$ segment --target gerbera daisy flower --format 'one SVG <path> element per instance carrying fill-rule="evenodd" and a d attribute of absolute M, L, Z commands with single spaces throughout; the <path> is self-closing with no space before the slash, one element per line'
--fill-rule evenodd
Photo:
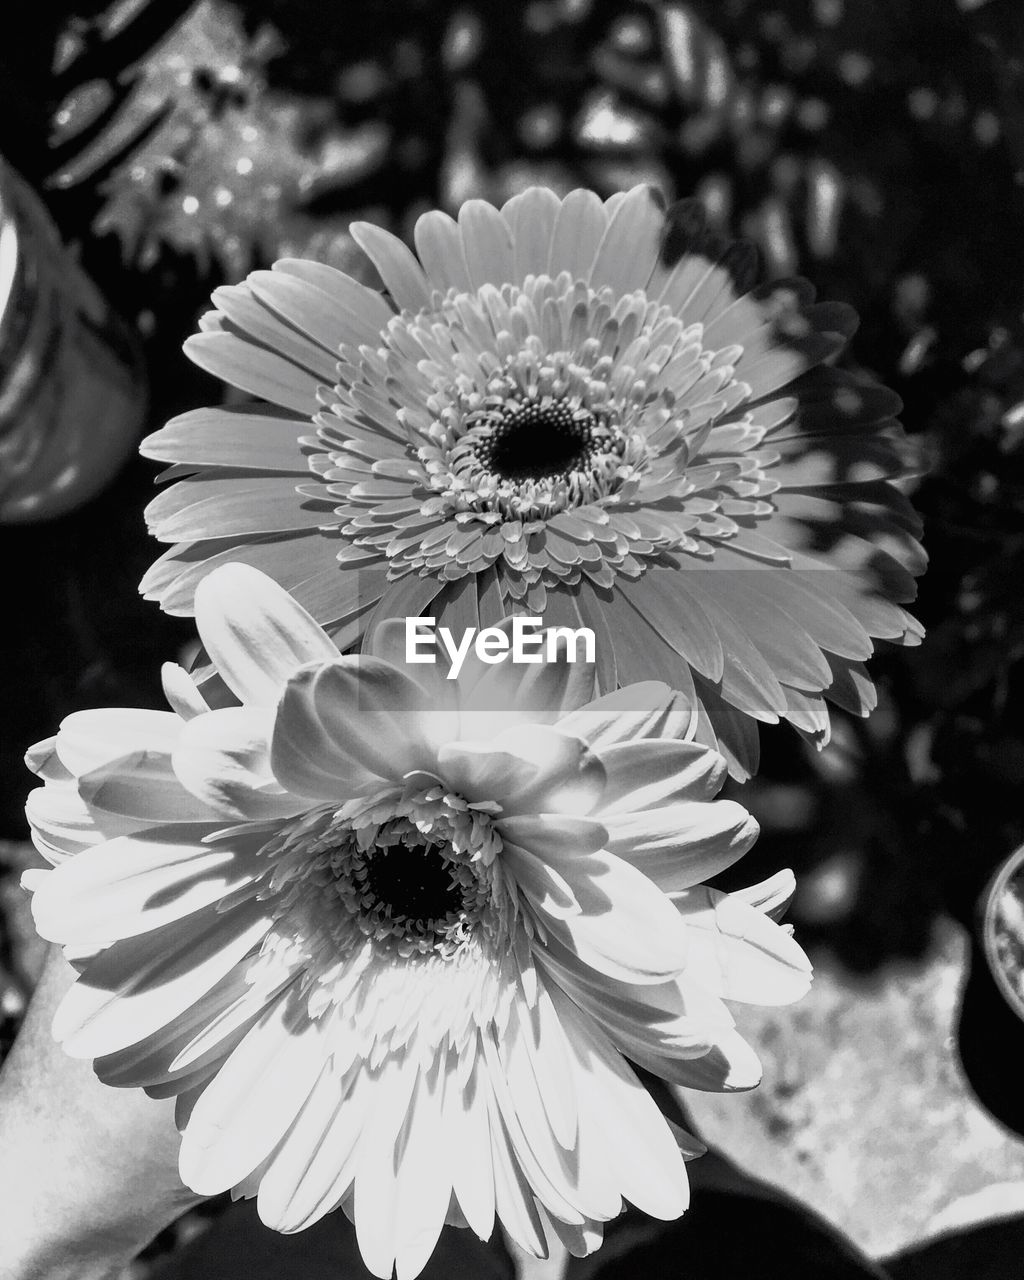
<path fill-rule="evenodd" d="M 377 1277 L 417 1275 L 447 1220 L 489 1237 L 496 1217 L 523 1248 L 543 1255 L 548 1229 L 576 1253 L 589 1252 L 625 1200 L 662 1219 L 680 1215 L 688 1201 L 683 1158 L 700 1147 L 663 1118 L 630 1064 L 698 1090 L 751 1088 L 760 1077 L 757 1059 L 736 1031 L 722 999 L 784 1004 L 806 991 L 810 968 L 799 946 L 771 917 L 792 888 L 788 873 L 745 893 L 723 894 L 701 884 L 748 849 L 757 827 L 738 803 L 714 798 L 727 772 L 721 755 L 694 742 L 695 706 L 658 682 L 593 699 L 593 667 L 567 662 L 489 666 L 472 657 L 456 683 L 429 666 L 403 667 L 394 620 L 375 629 L 368 653 L 343 657 L 309 615 L 265 576 L 246 566 L 224 566 L 199 585 L 195 604 L 200 635 L 237 705 L 210 709 L 180 667 L 166 670 L 171 712 L 112 710 L 75 713 L 28 757 L 44 781 L 27 806 L 38 846 L 56 866 L 24 875 L 39 933 L 61 944 L 80 974 L 56 1017 L 54 1032 L 71 1054 L 91 1059 L 103 1082 L 177 1097 L 182 1180 L 198 1192 L 256 1196 L 262 1220 L 279 1231 L 299 1231 L 340 1205 L 353 1218 L 365 1263 Z"/>
<path fill-rule="evenodd" d="M 825 698 L 865 715 L 875 696 L 863 666 L 875 638 L 916 643 L 921 630 L 903 609 L 923 564 L 914 512 L 891 480 L 906 471 L 895 395 L 827 365 L 856 328 L 848 306 L 813 302 L 813 290 L 801 280 L 756 287 L 756 251 L 710 232 L 694 199 L 665 210 L 656 191 L 640 187 L 602 202 L 593 192 L 530 189 L 498 209 L 479 199 L 463 204 L 457 221 L 433 211 L 415 224 L 416 256 L 399 239 L 365 222 L 350 229 L 383 280 L 384 294 L 313 261 L 285 260 L 213 295 L 216 306 L 184 348 L 198 365 L 259 401 L 186 413 L 147 439 L 142 452 L 170 464 L 177 482 L 151 503 L 146 516 L 154 536 L 175 545 L 148 572 L 141 589 L 170 613 L 190 613 L 196 585 L 217 563 L 241 559 L 273 575 L 348 649 L 382 617 L 426 613 L 454 625 L 492 625 L 509 612 L 523 612 L 595 630 L 602 690 L 655 676 L 696 694 L 735 773 L 756 769 L 757 722 L 786 718 L 821 744 L 829 734 Z"/>

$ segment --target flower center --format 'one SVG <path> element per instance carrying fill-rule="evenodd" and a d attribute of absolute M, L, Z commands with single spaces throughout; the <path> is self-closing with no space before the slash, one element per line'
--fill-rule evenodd
<path fill-rule="evenodd" d="M 366 915 L 393 920 L 414 931 L 432 931 L 449 916 L 460 912 L 463 906 L 463 893 L 454 880 L 449 867 L 436 846 L 424 844 L 377 850 L 356 874 L 367 894 L 362 910 Z"/>
<path fill-rule="evenodd" d="M 487 435 L 474 444 L 473 451 L 483 470 L 505 480 L 538 480 L 546 478 L 567 478 L 572 472 L 584 470 L 601 448 L 607 448 L 614 438 L 607 427 L 599 426 L 596 418 L 589 410 L 575 406 L 564 400 L 533 401 L 488 412 L 492 424 Z"/>
<path fill-rule="evenodd" d="M 300 912 L 307 932 L 330 940 L 326 947 L 340 957 L 368 939 L 382 955 L 454 957 L 480 932 L 492 937 L 504 934 L 506 909 L 489 868 L 501 843 L 487 815 L 438 789 L 434 792 L 386 799 L 357 810 L 324 808 L 312 811 L 264 850 L 276 862 L 273 883 L 278 902 Z"/>

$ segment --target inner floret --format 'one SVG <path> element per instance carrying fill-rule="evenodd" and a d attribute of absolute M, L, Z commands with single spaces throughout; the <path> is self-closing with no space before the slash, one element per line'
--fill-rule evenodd
<path fill-rule="evenodd" d="M 475 938 L 504 936 L 509 903 L 493 882 L 491 866 L 500 842 L 487 815 L 453 797 L 423 793 L 376 804 L 356 813 L 324 808 L 308 815 L 265 850 L 276 862 L 272 884 L 283 912 L 306 937 L 320 936 L 339 959 L 368 940 L 381 955 L 453 957 Z"/>
<path fill-rule="evenodd" d="M 412 932 L 430 932 L 462 911 L 464 894 L 453 878 L 449 864 L 438 845 L 423 843 L 419 845 L 403 845 L 378 850 L 352 874 L 364 891 L 362 915 L 379 923 L 390 921 Z"/>
<path fill-rule="evenodd" d="M 615 446 L 615 433 L 588 410 L 563 399 L 545 398 L 516 405 L 504 405 L 480 414 L 481 424 L 490 429 L 473 445 L 473 452 L 483 469 L 504 480 L 538 480 L 557 477 L 565 479 L 573 472 L 589 469 L 598 453 Z"/>

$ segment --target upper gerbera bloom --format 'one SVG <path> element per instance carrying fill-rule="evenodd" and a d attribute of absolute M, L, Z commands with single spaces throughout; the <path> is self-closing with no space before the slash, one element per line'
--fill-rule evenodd
<path fill-rule="evenodd" d="M 149 505 L 149 528 L 174 546 L 150 569 L 142 589 L 170 612 L 190 613 L 196 584 L 217 563 L 241 558 L 275 576 L 347 648 L 363 636 L 372 619 L 416 613 L 489 626 L 513 610 L 582 623 L 597 631 L 601 688 L 656 676 L 697 695 L 737 773 L 756 767 L 756 721 L 786 718 L 820 742 L 828 735 L 825 696 L 863 715 L 874 697 L 862 666 L 875 637 L 915 641 L 920 631 L 902 608 L 923 565 L 913 511 L 889 479 L 904 472 L 895 395 L 823 365 L 854 331 L 854 316 L 845 305 L 816 304 L 805 281 L 778 283 L 755 290 L 756 253 L 706 232 L 698 201 L 685 201 L 665 211 L 656 191 L 644 186 L 606 201 L 581 189 L 560 200 L 549 190 L 532 188 L 499 209 L 477 199 L 464 204 L 456 221 L 437 211 L 418 219 L 415 255 L 397 238 L 364 222 L 350 229 L 385 283 L 383 295 L 324 265 L 287 259 L 213 295 L 216 306 L 184 348 L 196 364 L 268 404 L 201 410 L 180 416 L 147 440 L 142 451 L 186 476 Z"/>
<path fill-rule="evenodd" d="M 375 1276 L 415 1277 L 447 1220 L 489 1236 L 496 1215 L 523 1248 L 543 1254 L 545 1226 L 585 1254 L 626 1199 L 659 1218 L 681 1214 L 688 1199 L 683 1157 L 698 1148 L 663 1119 L 629 1062 L 678 1084 L 717 1090 L 751 1087 L 760 1076 L 756 1058 L 734 1029 L 722 997 L 768 1004 L 794 1000 L 808 987 L 809 967 L 801 949 L 771 917 L 792 887 L 787 873 L 747 893 L 725 895 L 699 883 L 742 855 L 757 829 L 739 804 L 713 799 L 726 773 L 721 756 L 691 741 L 695 706 L 656 682 L 591 701 L 593 669 L 559 660 L 538 666 L 487 666 L 472 657 L 456 683 L 429 667 L 402 669 L 393 621 L 376 630 L 369 654 L 341 658 L 324 632 L 267 577 L 230 565 L 199 586 L 196 617 L 203 641 L 239 705 L 210 709 L 182 670 L 171 667 L 166 688 L 175 711 L 77 712 L 28 757 L 46 783 L 29 798 L 34 836 L 55 869 L 25 873 L 39 932 L 62 945 L 81 973 L 57 1015 L 54 1032 L 106 1082 L 179 1097 L 182 1179 L 199 1192 L 256 1195 L 264 1222 L 294 1232 L 341 1205 L 354 1219 L 362 1255 Z"/>

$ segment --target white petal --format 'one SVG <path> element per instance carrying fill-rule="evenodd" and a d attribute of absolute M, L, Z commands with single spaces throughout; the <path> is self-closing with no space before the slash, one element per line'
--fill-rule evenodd
<path fill-rule="evenodd" d="M 758 825 L 742 806 L 728 799 L 709 802 L 683 801 L 648 811 L 605 815 L 609 838 L 608 849 L 640 867 L 667 893 L 680 890 L 710 878 L 734 863 L 753 845 L 759 830 Z"/>
<path fill-rule="evenodd" d="M 45 781 L 62 782 L 70 780 L 73 775 L 61 762 L 56 750 L 56 735 L 33 745 L 25 754 L 25 763 L 27 768 Z"/>
<path fill-rule="evenodd" d="M 487 741 L 446 743 L 438 753 L 438 767 L 445 780 L 468 801 L 494 800 L 507 814 L 539 812 L 581 815 L 588 813 L 604 792 L 604 770 L 599 760 L 580 739 L 571 738 L 545 725 L 513 726 Z"/>
<path fill-rule="evenodd" d="M 240 1040 L 267 1002 L 265 996 L 257 1002 L 240 966 L 235 968 L 212 989 L 170 1023 L 122 1050 L 97 1058 L 92 1065 L 99 1079 L 112 1087 L 144 1087 L 182 1081 L 197 1072 L 206 1069 L 212 1074 Z M 202 1052 L 182 1056 L 184 1050 L 202 1034 L 211 1022 L 223 1027 L 223 1034 L 206 1037 Z M 241 1006 L 245 1008 L 245 1017 L 231 1019 L 229 1012 Z"/>
<path fill-rule="evenodd" d="M 693 701 L 685 698 L 666 684 L 658 681 L 642 681 L 598 698 L 558 721 L 556 726 L 561 732 L 581 737 L 598 751 L 617 743 L 650 737 L 686 738 L 696 724 L 696 708 Z"/>
<path fill-rule="evenodd" d="M 354 1218 L 359 1249 L 367 1269 L 382 1280 L 390 1280 L 394 1263 L 396 1242 L 397 1177 L 395 1144 L 409 1114 L 409 1109 L 419 1072 L 414 1062 L 393 1057 L 376 1086 L 372 1112 L 360 1138 L 358 1167 L 354 1192 Z"/>
<path fill-rule="evenodd" d="M 640 1061 L 640 1065 L 673 1084 L 708 1092 L 732 1092 L 747 1091 L 756 1087 L 762 1079 L 762 1068 L 756 1054 L 737 1032 L 723 1030 L 716 1034 L 715 1043 L 707 1054 L 691 1059 L 660 1058 L 652 1054 Z"/>
<path fill-rule="evenodd" d="M 486 1068 L 478 1059 L 470 1072 L 463 1089 L 449 1088 L 445 1101 L 445 1126 L 457 1157 L 453 1163 L 453 1192 L 469 1226 L 481 1240 L 489 1239 L 493 1229 L 495 1208 L 495 1189 L 488 1115 L 482 1081 Z M 475 1049 L 464 1050 L 475 1053 Z"/>
<path fill-rule="evenodd" d="M 531 1094 L 521 1087 L 514 1093 L 506 1069 L 509 1059 L 500 1055 L 492 1028 L 482 1038 L 494 1103 L 515 1160 L 537 1200 L 564 1220 L 581 1223 L 584 1217 L 575 1204 L 576 1188 L 566 1176 L 568 1163 L 563 1152 L 556 1145 L 534 1089 Z M 521 1086 L 526 1082 L 523 1074 L 519 1073 L 518 1082 Z"/>
<path fill-rule="evenodd" d="M 784 869 L 758 884 L 732 892 L 731 897 L 748 903 L 777 922 L 781 920 L 795 893 L 796 883 L 792 870 Z"/>
<path fill-rule="evenodd" d="M 765 914 L 739 898 L 705 886 L 697 886 L 678 896 L 676 902 L 690 934 L 690 956 L 687 969 L 704 987 L 722 998 L 769 1006 L 791 1003 L 805 995 L 811 983 L 811 966 L 804 952 L 788 933 Z"/>
<path fill-rule="evenodd" d="M 445 1081 L 441 1064 L 436 1063 L 427 1075 L 421 1074 L 418 1088 L 412 1103 L 409 1128 L 398 1161 L 395 1261 L 397 1280 L 414 1280 L 430 1258 L 443 1227 L 452 1191 L 451 1166 L 460 1154 L 449 1146 L 442 1122 L 445 1086 L 455 1087 L 454 1081 Z"/>
<path fill-rule="evenodd" d="M 136 824 L 181 822 L 190 823 L 216 821 L 219 811 L 204 803 L 184 787 L 173 770 L 171 753 L 141 750 L 103 764 L 81 775 L 78 781 L 78 794 L 101 821 L 104 814 Z"/>
<path fill-rule="evenodd" d="M 54 1020 L 53 1034 L 73 1057 L 91 1058 L 114 1052 L 159 1029 L 213 988 L 265 935 L 271 921 L 263 904 L 248 902 L 224 914 L 211 909 L 153 932 L 114 943 L 86 964 L 58 1010 Z"/>
<path fill-rule="evenodd" d="M 637 983 L 659 982 L 680 972 L 687 962 L 687 938 L 669 899 L 641 871 L 601 848 L 582 854 L 549 852 L 545 861 L 564 878 L 580 907 L 580 913 L 561 913 L 542 920 L 546 928 L 566 941 L 582 962 L 611 977 Z"/>
<path fill-rule="evenodd" d="M 456 223 L 446 214 L 437 210 L 431 210 L 418 218 L 414 228 L 414 241 L 419 258 L 431 287 L 445 291 L 452 287 L 465 291 L 472 291 L 473 287 L 466 266 L 462 248 L 462 239 Z"/>
<path fill-rule="evenodd" d="M 646 287 L 656 263 L 665 222 L 664 204 L 653 186 L 640 185 L 627 192 L 609 217 L 606 230 L 598 247 L 588 281 L 594 290 L 607 286 L 619 294 L 627 294 Z"/>
<path fill-rule="evenodd" d="M 588 818 L 561 814 L 535 813 L 503 817 L 495 824 L 503 839 L 531 852 L 540 860 L 551 863 L 564 873 L 563 859 L 580 857 L 601 849 L 606 842 L 607 832 L 601 824 Z"/>
<path fill-rule="evenodd" d="M 191 335 L 183 345 L 184 353 L 198 366 L 229 384 L 267 401 L 311 418 L 319 409 L 316 394 L 318 384 L 316 376 L 273 351 L 228 332 L 210 331 Z"/>
<path fill-rule="evenodd" d="M 228 1059 L 196 1105 L 182 1140 L 179 1169 L 183 1182 L 201 1194 L 212 1195 L 228 1189 L 254 1168 L 269 1152 L 292 1123 L 320 1074 L 325 1058 L 321 1028 L 309 1019 L 303 998 L 291 987 L 268 1009 Z"/>
<path fill-rule="evenodd" d="M 543 1225 L 533 1192 L 515 1154 L 488 1079 L 486 1098 L 491 1144 L 491 1158 L 494 1174 L 496 1212 L 508 1235 L 527 1252 L 537 1257 L 546 1257 L 547 1248 Z"/>
<path fill-rule="evenodd" d="M 188 722 L 172 756 L 174 771 L 181 784 L 216 814 L 239 820 L 256 820 L 296 814 L 308 807 L 308 802 L 286 792 L 272 773 L 270 761 L 270 737 L 275 721 L 275 713 L 269 708 L 246 706 L 211 711 Z"/>
<path fill-rule="evenodd" d="M 211 905 L 255 878 L 263 869 L 254 857 L 256 851 L 243 845 L 203 846 L 202 839 L 214 829 L 206 824 L 192 827 L 182 824 L 115 839 L 63 864 L 46 877 L 33 897 L 32 908 L 37 929 L 44 938 L 78 946 L 101 945 L 115 938 L 133 937 L 181 919 Z"/>
<path fill-rule="evenodd" d="M 259 1188 L 258 1210 L 262 1221 L 274 1229 L 291 1233 L 307 1228 L 335 1208 L 352 1183 L 354 1159 L 374 1093 L 374 1084 L 367 1070 L 359 1068 L 343 1087 L 336 1071 L 328 1070 L 322 1075 L 292 1127 L 278 1147 Z"/>
<path fill-rule="evenodd" d="M 644 1212 L 661 1219 L 677 1218 L 688 1207 L 689 1195 L 685 1166 L 672 1134 L 654 1102 L 621 1057 L 600 1033 L 557 988 L 551 993 L 572 1049 L 581 1107 L 588 1113 L 585 1123 L 598 1126 L 610 1166 L 614 1169 L 621 1194 Z"/>
<path fill-rule="evenodd" d="M 105 708 L 72 713 L 62 721 L 56 740 L 56 747 L 61 763 L 75 776 L 136 751 L 168 751 L 172 749 L 183 726 L 182 720 L 173 713 L 141 709 Z"/>
<path fill-rule="evenodd" d="M 166 662 L 161 666 L 161 681 L 164 694 L 173 711 L 185 721 L 210 709 L 190 673 L 176 663 Z"/>
<path fill-rule="evenodd" d="M 271 757 L 274 775 L 292 792 L 316 798 L 344 799 L 372 785 L 381 786 L 383 779 L 399 780 L 408 772 L 435 768 L 438 743 L 430 739 L 437 726 L 423 688 L 397 668 L 368 655 L 356 655 L 301 670 L 290 679 L 281 700 L 274 730 Z"/>
<path fill-rule="evenodd" d="M 549 936 L 538 961 L 549 982 L 555 981 L 587 1015 L 594 1019 L 624 1055 L 643 1065 L 653 1054 L 681 1061 L 705 1055 L 723 1034 L 731 1031 L 734 1023 L 725 1005 L 683 974 L 667 982 L 645 985 L 613 979 L 587 966 L 557 936 Z"/>
<path fill-rule="evenodd" d="M 596 193 L 583 189 L 577 189 L 568 193 L 562 201 L 554 224 L 546 273 L 555 279 L 562 270 L 567 270 L 574 280 L 586 278 L 591 269 L 597 249 L 605 230 L 606 217 L 603 205 Z"/>
<path fill-rule="evenodd" d="M 611 745 L 598 751 L 607 774 L 607 784 L 600 806 L 600 812 L 620 814 L 657 807 L 683 800 L 709 800 L 722 788 L 727 772 L 726 762 L 718 753 L 700 744 L 664 738 L 651 738 Z"/>
<path fill-rule="evenodd" d="M 277 583 L 251 566 L 233 563 L 217 568 L 200 582 L 195 593 L 196 625 L 205 648 L 224 681 L 243 702 L 263 706 L 274 706 L 288 678 L 304 664 L 315 661 L 329 661 L 338 656 L 338 649 L 308 613 Z"/>
<path fill-rule="evenodd" d="M 415 256 L 400 239 L 371 223 L 357 221 L 349 224 L 349 231 L 355 241 L 371 260 L 397 307 L 404 310 L 417 311 L 429 304 L 430 289 L 423 271 Z"/>
<path fill-rule="evenodd" d="M 26 803 L 26 816 L 30 824 L 33 843 L 46 860 L 55 864 L 115 837 L 146 828 L 146 821 L 96 814 L 84 803 L 73 783 L 50 783 L 30 791 Z"/>

